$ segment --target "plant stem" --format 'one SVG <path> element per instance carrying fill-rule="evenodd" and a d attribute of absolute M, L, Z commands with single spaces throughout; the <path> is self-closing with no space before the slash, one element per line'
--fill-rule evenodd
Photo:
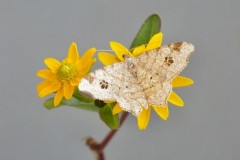
<path fill-rule="evenodd" d="M 104 152 L 103 152 L 105 148 L 111 140 L 115 134 L 116 134 L 118 130 L 111 130 L 105 137 L 101 143 L 96 142 L 92 137 L 91 139 L 91 137 L 87 139 L 86 144 L 95 154 L 96 156 L 96 160 L 105 160 L 104 156 Z M 123 112 L 123 114 L 121 116 L 120 120 L 120 124 L 119 128 L 121 127 L 123 123 L 126 119 L 128 115 L 128 112 Z"/>

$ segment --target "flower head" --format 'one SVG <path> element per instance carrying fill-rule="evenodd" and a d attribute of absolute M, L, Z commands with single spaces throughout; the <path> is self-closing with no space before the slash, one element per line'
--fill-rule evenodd
<path fill-rule="evenodd" d="M 145 52 L 146 51 L 161 47 L 162 38 L 162 34 L 161 32 L 157 34 L 156 34 L 152 37 L 147 45 L 142 45 L 135 48 L 134 48 L 132 52 L 131 52 L 125 47 L 121 44 L 117 42 L 110 42 L 110 45 L 112 49 L 116 54 L 116 56 L 106 52 L 100 52 L 98 55 L 99 60 L 105 65 L 110 65 L 117 62 L 124 61 L 125 57 L 133 57 Z M 149 122 L 152 107 L 159 117 L 160 117 L 164 120 L 167 120 L 169 113 L 168 106 L 148 106 L 147 110 L 143 108 L 143 110 L 137 118 L 138 124 L 139 129 L 146 129 L 147 126 Z M 184 87 L 193 84 L 193 80 L 189 78 L 181 76 L 177 76 L 177 77 L 173 79 L 172 84 L 173 88 L 180 87 Z M 168 102 L 180 107 L 184 106 L 184 103 L 182 99 L 173 91 L 172 91 L 168 98 Z M 113 114 L 116 114 L 122 111 L 123 111 L 119 104 L 117 103 L 113 109 Z"/>
<path fill-rule="evenodd" d="M 70 99 L 72 96 L 75 88 L 78 84 L 81 78 L 88 73 L 96 59 L 92 58 L 96 50 L 95 48 L 91 48 L 84 53 L 82 57 L 79 56 L 76 44 L 74 41 L 70 46 L 67 57 L 61 62 L 53 58 L 45 58 L 44 62 L 48 68 L 40 70 L 37 72 L 37 76 L 41 77 L 41 78 L 45 79 L 44 81 L 37 85 L 37 90 L 38 94 L 41 98 L 50 94 L 54 92 L 56 92 L 56 94 L 54 98 L 54 106 L 58 106 L 64 96 L 65 99 Z"/>

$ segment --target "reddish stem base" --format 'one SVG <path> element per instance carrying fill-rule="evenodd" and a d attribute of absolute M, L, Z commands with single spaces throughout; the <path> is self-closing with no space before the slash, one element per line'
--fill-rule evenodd
<path fill-rule="evenodd" d="M 86 142 L 86 144 L 93 152 L 96 156 L 96 160 L 105 160 L 104 156 L 104 152 L 103 152 L 108 143 L 110 142 L 113 137 L 117 132 L 119 130 L 111 130 L 105 137 L 101 143 L 96 142 L 93 138 L 89 137 Z M 123 112 L 123 114 L 121 116 L 120 120 L 120 124 L 119 129 L 123 123 L 126 119 L 128 115 L 128 112 Z"/>

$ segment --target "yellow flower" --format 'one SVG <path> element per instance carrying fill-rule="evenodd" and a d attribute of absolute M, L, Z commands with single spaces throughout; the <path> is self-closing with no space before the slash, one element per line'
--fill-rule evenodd
<path fill-rule="evenodd" d="M 61 62 L 53 58 L 45 58 L 44 62 L 48 68 L 49 69 L 45 69 L 39 70 L 36 75 L 46 80 L 37 85 L 37 90 L 38 94 L 41 98 L 50 94 L 54 92 L 56 92 L 56 94 L 54 98 L 54 106 L 58 106 L 64 96 L 65 99 L 70 99 L 72 96 L 75 88 L 78 84 L 79 83 L 81 78 L 88 73 L 96 59 L 92 58 L 96 50 L 95 48 L 91 48 L 86 51 L 81 58 L 80 56 L 79 56 L 76 44 L 75 42 L 72 42 L 69 49 L 67 57 Z"/>
<path fill-rule="evenodd" d="M 146 51 L 151 50 L 157 48 L 161 46 L 162 38 L 162 34 L 161 32 L 157 34 L 156 34 L 152 37 L 147 45 L 142 45 L 135 48 L 132 52 L 132 53 L 125 47 L 119 43 L 117 42 L 110 42 L 110 45 L 112 49 L 116 54 L 116 56 L 113 55 L 105 52 L 100 52 L 98 55 L 99 60 L 105 65 L 109 65 L 118 62 L 123 61 L 127 53 L 127 56 L 129 56 L 133 57 L 142 53 Z M 149 106 L 147 110 L 143 109 L 143 110 L 137 118 L 138 124 L 138 128 L 141 129 L 146 129 L 147 126 L 149 121 L 152 107 L 159 117 L 160 117 L 164 120 L 167 120 L 169 113 L 168 106 Z M 183 87 L 188 86 L 193 84 L 193 80 L 189 78 L 181 76 L 176 76 L 178 77 L 174 78 L 172 82 L 173 88 L 179 87 Z M 168 102 L 180 107 L 184 106 L 184 103 L 182 99 L 181 99 L 173 90 L 168 98 Z M 122 111 L 123 111 L 119 104 L 117 103 L 113 109 L 113 114 L 116 114 Z"/>

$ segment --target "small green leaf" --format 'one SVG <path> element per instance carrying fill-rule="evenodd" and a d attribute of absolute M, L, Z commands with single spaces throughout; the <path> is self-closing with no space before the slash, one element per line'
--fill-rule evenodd
<path fill-rule="evenodd" d="M 54 108 L 55 108 L 54 105 L 54 98 L 50 98 L 46 100 L 43 102 L 44 107 L 50 110 Z"/>
<path fill-rule="evenodd" d="M 156 14 L 152 14 L 154 15 L 149 16 L 145 21 L 138 32 L 133 41 L 131 45 L 130 49 L 134 48 L 143 44 L 147 44 L 153 35 L 158 34 L 156 33 L 160 32 L 161 26 L 161 21 L 160 17 Z"/>
<path fill-rule="evenodd" d="M 72 99 L 66 100 L 64 98 L 61 102 L 59 106 L 69 106 L 74 107 L 80 109 L 82 109 L 90 111 L 97 111 L 100 109 L 96 106 L 95 106 L 93 102 L 88 103 L 84 102 L 81 101 L 74 97 L 70 98 Z M 48 109 L 50 110 L 56 108 L 55 106 L 54 108 L 54 102 L 53 104 L 54 98 L 51 98 L 49 99 L 44 102 L 44 106 Z"/>
<path fill-rule="evenodd" d="M 82 95 L 79 91 L 77 87 L 76 87 L 74 91 L 73 96 L 74 97 L 83 102 L 90 103 L 88 102 L 92 102 L 95 100 L 91 99 L 90 99 Z"/>
<path fill-rule="evenodd" d="M 99 113 L 100 117 L 109 128 L 113 129 L 117 129 L 119 126 L 119 118 L 117 113 L 117 115 L 113 115 L 112 113 L 113 105 L 109 104 L 106 104 L 105 106 L 99 109 Z"/>

